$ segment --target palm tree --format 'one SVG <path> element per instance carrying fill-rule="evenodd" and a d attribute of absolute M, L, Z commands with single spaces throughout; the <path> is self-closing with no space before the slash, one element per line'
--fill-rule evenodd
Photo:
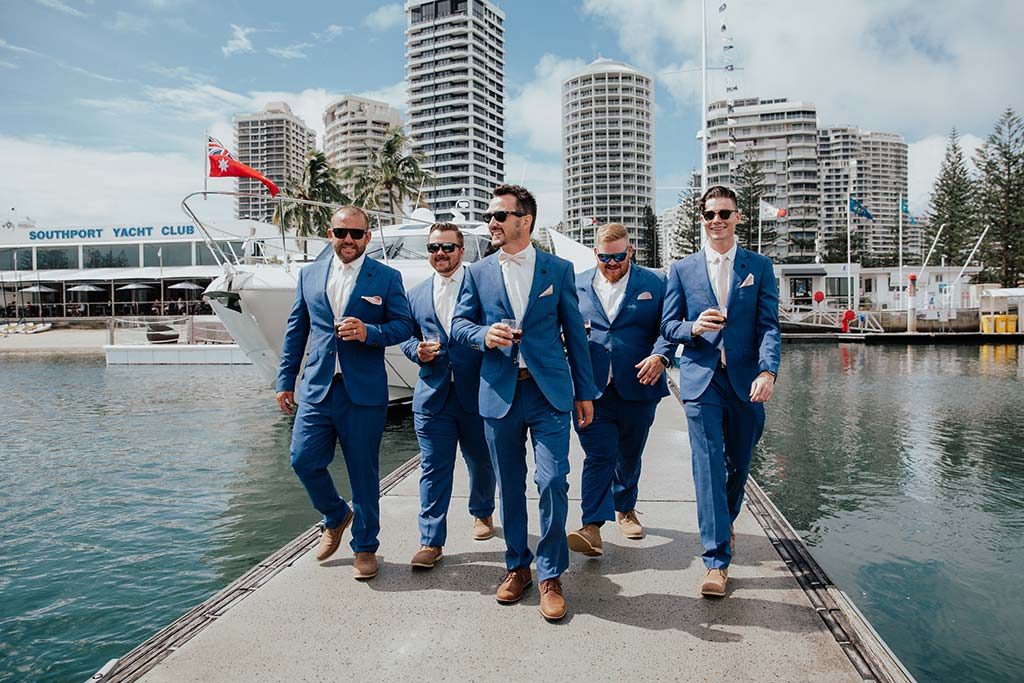
<path fill-rule="evenodd" d="M 382 198 L 386 196 L 388 212 L 395 216 L 401 208 L 405 200 L 416 197 L 424 184 L 434 182 L 434 175 L 420 167 L 424 159 L 422 154 L 409 151 L 410 141 L 400 127 L 392 127 L 386 133 L 382 144 L 378 147 L 368 147 L 370 161 L 367 167 L 354 167 L 342 172 L 344 176 L 355 180 L 354 191 L 356 203 L 367 208 L 382 209 Z"/>
<path fill-rule="evenodd" d="M 337 169 L 331 166 L 323 152 L 315 151 L 310 153 L 300 182 L 288 181 L 287 193 L 291 198 L 334 204 L 348 204 L 350 201 L 341 188 Z M 296 237 L 312 237 L 323 236 L 329 227 L 333 210 L 326 206 L 316 206 L 290 202 L 286 200 L 277 204 L 274 215 L 274 222 L 278 224 L 283 232 L 287 229 L 292 228 Z M 303 246 L 303 254 L 307 253 L 305 240 Z"/>

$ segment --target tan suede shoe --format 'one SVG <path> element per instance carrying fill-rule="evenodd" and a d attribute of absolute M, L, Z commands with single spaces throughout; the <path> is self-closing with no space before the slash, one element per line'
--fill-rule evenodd
<path fill-rule="evenodd" d="M 540 612 L 546 620 L 553 622 L 562 619 L 568 611 L 561 584 L 559 578 L 552 578 L 541 582 L 540 585 L 541 596 L 540 601 Z"/>
<path fill-rule="evenodd" d="M 487 540 L 493 537 L 495 534 L 492 515 L 485 518 L 475 518 L 472 527 L 472 536 L 474 540 L 479 541 Z"/>
<path fill-rule="evenodd" d="M 357 580 L 363 581 L 371 579 L 377 575 L 378 571 L 377 555 L 373 552 L 356 552 L 353 563 L 354 577 Z"/>
<path fill-rule="evenodd" d="M 728 577 L 728 571 L 725 567 L 720 569 L 708 569 L 700 584 L 699 591 L 701 596 L 724 597 L 726 594 L 726 589 Z"/>
<path fill-rule="evenodd" d="M 576 531 L 570 532 L 567 536 L 568 544 L 570 549 L 583 554 L 589 557 L 597 557 L 603 555 L 603 551 L 601 535 L 599 527 L 593 524 L 588 524 Z"/>
<path fill-rule="evenodd" d="M 512 604 L 517 602 L 523 597 L 524 591 L 532 585 L 532 572 L 528 566 L 508 571 L 496 593 L 496 601 L 502 604 Z"/>
<path fill-rule="evenodd" d="M 628 539 L 638 540 L 644 538 L 644 529 L 638 520 L 636 510 L 631 510 L 624 513 L 616 512 L 616 524 L 621 533 Z"/>
<path fill-rule="evenodd" d="M 354 517 L 354 511 L 350 510 L 348 514 L 338 526 L 332 529 L 325 529 L 320 538 L 318 546 L 315 553 L 316 560 L 322 562 L 331 557 L 339 548 L 343 533 L 351 523 Z"/>
<path fill-rule="evenodd" d="M 442 558 L 442 547 L 430 546 L 423 545 L 420 549 L 412 558 L 410 563 L 413 568 L 429 569 L 433 568 Z"/>

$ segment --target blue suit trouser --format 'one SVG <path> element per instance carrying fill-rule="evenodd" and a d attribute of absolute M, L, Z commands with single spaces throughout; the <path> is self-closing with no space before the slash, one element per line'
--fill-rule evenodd
<path fill-rule="evenodd" d="M 601 397 L 594 402 L 594 418 L 591 424 L 583 430 L 576 429 L 585 454 L 582 475 L 582 525 L 602 524 L 615 518 L 614 512 L 625 513 L 635 508 L 638 495 L 638 484 L 641 473 L 641 457 L 654 419 L 658 401 L 628 401 L 623 399 L 613 384 L 607 387 Z"/>
<path fill-rule="evenodd" d="M 291 465 L 305 488 L 315 508 L 324 515 L 324 527 L 335 528 L 343 521 L 350 509 L 337 491 L 328 469 L 334 458 L 336 444 L 340 443 L 350 482 L 354 513 L 351 547 L 354 552 L 372 552 L 377 550 L 380 524 L 379 501 L 379 449 L 386 421 L 386 406 L 363 406 L 352 403 L 343 380 L 337 379 L 332 384 L 325 399 L 318 403 L 300 403 L 296 414 L 291 447 Z"/>
<path fill-rule="evenodd" d="M 420 502 L 419 523 L 421 545 L 441 547 L 445 544 L 447 533 L 446 520 L 452 493 L 456 454 L 456 446 L 460 446 L 469 474 L 470 493 L 468 503 L 469 514 L 483 519 L 493 514 L 496 485 L 494 470 L 485 437 L 482 417 L 477 414 L 465 411 L 451 387 L 441 412 L 430 415 L 414 413 L 414 425 L 421 452 Z"/>
<path fill-rule="evenodd" d="M 725 568 L 731 563 L 730 533 L 731 527 L 740 512 L 753 449 L 760 438 L 765 424 L 764 404 L 748 402 L 736 394 L 724 369 L 715 370 L 711 383 L 698 399 L 685 402 L 684 408 L 688 424 L 700 535 L 703 548 L 702 558 L 707 568 Z"/>
<path fill-rule="evenodd" d="M 568 568 L 569 558 L 565 529 L 568 507 L 568 491 L 570 414 L 558 411 L 548 402 L 533 379 L 518 380 L 514 399 L 507 414 L 501 418 L 484 418 L 485 433 L 499 483 L 502 525 L 506 544 L 505 561 L 508 570 L 529 566 L 534 557 L 529 547 L 526 493 L 526 440 L 528 431 L 534 452 L 536 470 L 534 480 L 539 494 L 540 538 L 537 548 L 537 571 L 539 580 L 557 578 Z"/>

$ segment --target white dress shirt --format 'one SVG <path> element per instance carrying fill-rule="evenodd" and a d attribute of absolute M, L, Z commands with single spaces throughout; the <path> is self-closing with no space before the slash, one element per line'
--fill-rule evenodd
<path fill-rule="evenodd" d="M 609 321 L 613 322 L 623 302 L 632 267 L 615 283 L 611 283 L 598 268 L 593 280 L 593 287 Z"/>
<path fill-rule="evenodd" d="M 435 311 L 438 319 L 446 333 L 450 336 L 451 330 L 451 323 L 458 293 L 464 277 L 464 266 L 460 265 L 458 269 L 447 278 L 435 272 L 433 279 L 433 299 Z"/>
<path fill-rule="evenodd" d="M 503 249 L 498 255 L 506 291 L 516 319 L 522 325 L 532 284 L 536 262 L 536 250 L 531 243 L 523 250 L 515 254 L 506 254 Z M 526 367 L 525 362 L 520 354 L 517 361 L 521 368 Z"/>
<path fill-rule="evenodd" d="M 331 268 L 326 287 L 326 291 L 335 320 L 343 316 L 365 258 L 365 253 L 346 265 L 335 252 L 333 258 Z M 336 354 L 335 373 L 341 372 L 339 359 Z"/>
<path fill-rule="evenodd" d="M 709 278 L 711 282 L 712 288 L 721 307 L 727 307 L 728 303 L 737 247 L 736 241 L 724 255 L 708 247 L 704 248 Z M 723 335 L 723 342 L 720 347 L 720 353 L 722 364 L 726 364 L 724 341 Z"/>

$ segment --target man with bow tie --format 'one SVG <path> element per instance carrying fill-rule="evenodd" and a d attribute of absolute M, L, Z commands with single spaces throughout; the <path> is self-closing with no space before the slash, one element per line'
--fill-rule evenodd
<path fill-rule="evenodd" d="M 591 422 L 595 392 L 583 319 L 580 313 L 572 265 L 568 261 L 535 249 L 530 241 L 537 214 L 536 201 L 530 192 L 516 184 L 497 187 L 484 218 L 488 223 L 492 242 L 500 251 L 468 267 L 452 324 L 452 337 L 458 342 L 483 351 L 479 397 L 480 412 L 501 491 L 502 524 L 506 545 L 506 573 L 495 597 L 499 604 L 517 603 L 533 582 L 531 567 L 534 556 L 528 544 L 526 492 L 526 437 L 530 435 L 536 463 L 535 481 L 539 495 L 540 535 L 536 557 L 541 596 L 539 609 L 546 620 L 557 621 L 567 613 L 560 576 L 568 568 L 568 547 L 565 532 L 568 503 L 569 441 L 570 415 L 574 410 L 581 429 Z"/>
<path fill-rule="evenodd" d="M 447 517 L 452 491 L 457 446 L 461 448 L 469 473 L 470 490 L 468 507 L 473 519 L 473 540 L 486 540 L 494 536 L 493 517 L 496 482 L 478 406 L 481 361 L 483 354 L 451 339 L 451 322 L 460 286 L 466 276 L 463 264 L 464 236 L 454 223 L 436 223 L 429 228 L 427 251 L 435 274 L 409 291 L 409 300 L 414 322 L 413 337 L 402 344 L 402 350 L 410 360 L 420 366 L 419 377 L 413 396 L 414 425 L 421 452 L 420 504 L 419 523 L 421 546 L 410 561 L 414 568 L 431 569 L 440 560 L 447 535 Z"/>
<path fill-rule="evenodd" d="M 291 464 L 317 510 L 322 513 L 325 528 L 316 551 L 316 559 L 323 562 L 336 552 L 345 529 L 352 525 L 353 570 L 356 580 L 367 580 L 376 576 L 379 526 L 379 450 L 386 419 L 388 385 L 384 359 L 385 347 L 403 342 L 411 335 L 413 326 L 400 272 L 364 255 L 371 238 L 367 215 L 355 206 L 345 206 L 334 212 L 328 234 L 331 247 L 313 263 L 299 270 L 295 301 L 286 328 L 277 383 L 277 400 L 281 409 L 290 415 L 298 404 L 291 447 Z M 352 508 L 339 496 L 328 469 L 340 441 L 352 491 Z M 308 340 L 309 354 L 297 393 L 294 389 Z"/>
<path fill-rule="evenodd" d="M 685 346 L 680 362 L 679 388 L 688 424 L 705 574 L 699 585 L 700 596 L 725 596 L 729 567 L 736 549 L 732 524 L 740 513 L 752 452 L 763 431 L 765 419 L 764 403 L 771 397 L 780 362 L 780 330 L 778 316 L 778 292 L 772 264 L 769 258 L 738 247 L 735 238 L 735 226 L 742 220 L 735 193 L 729 188 L 713 185 L 702 197 L 699 205 L 707 240 L 705 248 L 671 265 L 661 327 L 663 338 Z"/>
<path fill-rule="evenodd" d="M 641 539 L 644 533 L 635 511 L 641 468 L 641 458 L 658 402 L 669 393 L 663 373 L 678 346 L 662 339 L 659 334 L 666 282 L 658 274 L 631 263 L 633 250 L 626 227 L 613 223 L 598 228 L 595 239 L 596 267 L 577 275 L 576 282 L 581 314 L 591 322 L 589 345 L 595 383 L 600 396 L 594 403 L 594 418 L 591 426 L 576 429 L 585 454 L 582 477 L 582 528 L 567 535 L 570 549 L 592 557 L 603 555 L 601 526 L 614 519 L 620 532 L 628 539 Z"/>

